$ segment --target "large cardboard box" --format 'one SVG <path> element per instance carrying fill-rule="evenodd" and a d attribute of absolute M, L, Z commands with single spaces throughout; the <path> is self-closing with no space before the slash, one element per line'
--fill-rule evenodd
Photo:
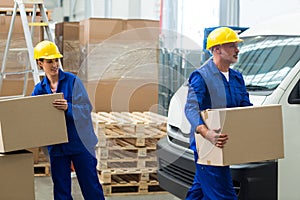
<path fill-rule="evenodd" d="M 94 18 L 90 18 L 80 21 L 79 35 L 80 45 L 80 72 L 85 76 L 81 76 L 82 81 L 93 81 L 101 79 L 118 79 L 139 67 L 158 63 L 159 30 L 158 26 L 160 22 L 151 20 L 130 20 L 116 19 Z M 152 70 L 150 66 L 148 70 Z M 120 72 L 122 73 L 120 77 Z"/>
<path fill-rule="evenodd" d="M 7 200 L 11 199 L 12 200 L 35 200 L 34 181 L 34 177 L 33 158 L 32 153 L 24 150 L 22 151 L 12 152 L 10 153 L 0 154 L 0 199 Z"/>
<path fill-rule="evenodd" d="M 14 0 L 1 0 L 0 3 L 0 7 L 3 8 L 13 8 L 14 6 Z M 25 4 L 25 7 L 28 8 L 33 8 L 33 4 Z"/>
<path fill-rule="evenodd" d="M 220 166 L 224 166 L 228 165 L 277 159 L 284 158 L 283 127 L 281 105 L 267 105 L 265 106 L 242 107 L 236 108 L 214 109 L 203 111 L 201 114 L 205 122 L 209 129 L 221 129 L 221 133 L 227 133 L 229 138 L 227 142 L 223 148 L 218 148 L 205 139 L 199 134 L 195 134 L 198 153 L 199 156 L 198 163 L 202 164 Z"/>
<path fill-rule="evenodd" d="M 157 112 L 158 98 L 158 83 L 157 79 L 127 79 L 123 80 L 113 79 L 106 80 L 84 82 L 87 89 L 90 99 L 94 106 L 94 110 L 97 112 L 103 111 L 104 112 L 120 112 L 127 111 L 131 112 L 138 111 L 150 111 Z"/>
<path fill-rule="evenodd" d="M 121 32 L 124 30 L 124 20 L 120 19 L 116 19 L 98 18 L 91 18 L 80 21 L 80 35 L 79 33 L 80 40 L 80 44 L 84 46 L 84 45 L 89 44 L 94 44 L 99 43 L 107 39 L 112 36 Z"/>
<path fill-rule="evenodd" d="M 7 152 L 35 147 L 68 142 L 64 111 L 54 108 L 52 104 L 53 100 L 58 98 L 62 98 L 62 93 L 57 94 L 23 97 L 21 98 L 0 100 L 0 152 Z"/>

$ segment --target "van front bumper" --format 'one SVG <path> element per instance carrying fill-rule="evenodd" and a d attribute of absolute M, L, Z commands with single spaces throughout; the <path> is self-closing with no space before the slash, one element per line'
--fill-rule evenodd
<path fill-rule="evenodd" d="M 166 136 L 157 143 L 158 170 L 157 173 L 159 182 L 161 187 L 179 198 L 184 199 L 194 179 L 195 167 L 193 152 L 176 144 L 171 144 L 171 143 Z M 273 161 L 268 162 L 253 163 L 238 165 L 234 165 L 230 167 L 234 186 L 240 200 L 248 200 L 273 199 L 277 199 L 277 162 Z"/>

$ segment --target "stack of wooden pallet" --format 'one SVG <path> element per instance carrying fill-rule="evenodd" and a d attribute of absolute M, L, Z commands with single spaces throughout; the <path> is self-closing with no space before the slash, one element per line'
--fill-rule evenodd
<path fill-rule="evenodd" d="M 49 176 L 51 175 L 50 170 L 50 165 L 48 156 L 47 149 L 46 147 L 37 147 L 35 148 L 26 149 L 33 153 L 34 161 L 34 176 Z"/>
<path fill-rule="evenodd" d="M 162 191 L 157 180 L 156 173 L 157 167 L 156 148 L 156 144 L 159 139 L 166 136 L 166 117 L 152 112 L 99 112 L 97 113 L 92 113 L 94 128 L 99 140 L 96 151 L 98 162 L 97 168 L 99 172 L 105 195 L 134 194 L 156 193 Z"/>

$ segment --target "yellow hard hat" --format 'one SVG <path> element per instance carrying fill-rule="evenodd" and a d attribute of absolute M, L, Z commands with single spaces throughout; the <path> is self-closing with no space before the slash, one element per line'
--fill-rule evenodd
<path fill-rule="evenodd" d="M 61 58 L 63 57 L 61 53 L 59 51 L 57 47 L 53 42 L 45 40 L 45 41 L 40 42 L 35 46 L 34 51 L 34 59 L 41 59 L 39 58 L 48 59 L 52 59 Z"/>
<path fill-rule="evenodd" d="M 230 28 L 226 27 L 219 27 L 221 28 L 217 28 L 210 33 L 207 38 L 207 44 L 206 49 L 209 49 L 214 46 L 228 43 L 235 42 L 243 42 L 243 40 L 239 38 L 236 32 Z"/>

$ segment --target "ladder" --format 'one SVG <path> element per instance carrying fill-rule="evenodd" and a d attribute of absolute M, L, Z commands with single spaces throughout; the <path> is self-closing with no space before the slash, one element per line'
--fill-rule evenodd
<path fill-rule="evenodd" d="M 34 54 L 33 39 L 32 39 L 34 31 L 34 27 L 41 27 L 46 33 L 49 41 L 55 42 L 54 40 L 49 27 L 49 23 L 47 15 L 45 9 L 44 4 L 44 0 L 14 0 L 14 5 L 8 36 L 6 43 L 6 46 L 4 51 L 2 65 L 0 75 L 0 94 L 2 89 L 3 83 L 3 79 L 8 75 L 24 74 L 24 79 L 23 92 L 21 96 L 25 96 L 27 88 L 28 82 L 28 77 L 29 73 L 32 73 L 33 80 L 35 85 L 40 81 L 40 76 L 44 75 L 39 70 L 36 61 L 34 58 Z M 8 54 L 9 51 L 28 51 L 29 61 L 26 66 L 25 70 L 17 72 L 6 72 L 6 66 Z M 12 49 L 10 48 L 14 24 L 16 17 L 18 9 L 19 9 L 21 19 L 24 32 L 25 41 L 27 48 L 18 48 Z M 25 8 L 25 4 L 32 4 L 33 6 L 32 18 L 31 22 L 28 22 Z M 36 22 L 37 9 L 39 9 L 41 16 L 41 22 Z M 62 63 L 59 62 L 60 68 Z"/>

